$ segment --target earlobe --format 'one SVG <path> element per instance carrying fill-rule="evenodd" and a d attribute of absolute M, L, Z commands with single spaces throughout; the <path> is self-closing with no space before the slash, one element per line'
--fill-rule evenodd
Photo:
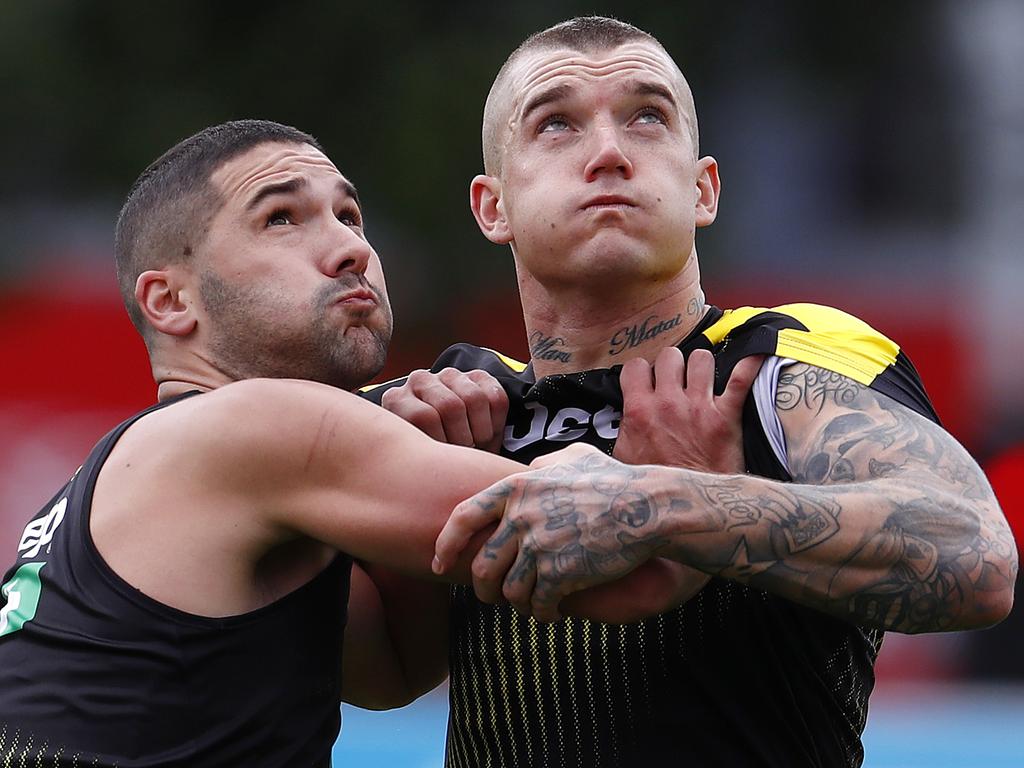
<path fill-rule="evenodd" d="M 501 195 L 501 183 L 495 176 L 478 175 L 471 181 L 470 192 L 470 201 L 471 209 L 481 231 L 489 240 L 500 245 L 508 244 L 513 240 L 507 221 Z"/>
<path fill-rule="evenodd" d="M 141 312 L 151 326 L 159 332 L 174 336 L 186 336 L 194 330 L 197 320 L 189 286 L 183 284 L 177 272 L 173 268 L 164 270 L 149 270 L 140 274 L 136 282 L 135 297 Z"/>
<path fill-rule="evenodd" d="M 713 157 L 707 156 L 698 161 L 696 213 L 696 226 L 701 227 L 710 225 L 716 219 L 721 186 L 718 170 L 717 162 Z"/>

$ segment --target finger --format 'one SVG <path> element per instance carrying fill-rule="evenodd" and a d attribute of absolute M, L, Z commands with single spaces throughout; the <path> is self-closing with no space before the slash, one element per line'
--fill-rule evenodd
<path fill-rule="evenodd" d="M 684 377 L 685 365 L 682 351 L 675 347 L 666 347 L 659 352 L 654 363 L 654 389 L 666 392 L 673 396 L 677 396 L 678 390 L 684 388 Z"/>
<path fill-rule="evenodd" d="M 654 390 L 653 371 L 649 363 L 642 358 L 634 358 L 623 365 L 620 375 L 620 384 L 624 405 L 624 409 L 629 407 L 630 403 L 652 394 Z"/>
<path fill-rule="evenodd" d="M 744 402 L 751 389 L 752 385 L 758 374 L 765 358 L 763 355 L 755 355 L 743 359 L 734 367 L 723 393 L 717 400 L 720 408 L 736 411 L 742 408 Z"/>
<path fill-rule="evenodd" d="M 530 602 L 530 612 L 537 621 L 548 623 L 559 621 L 562 617 L 559 608 L 560 603 L 565 594 L 564 588 L 547 587 L 544 582 L 540 581 L 534 589 L 532 598 Z"/>
<path fill-rule="evenodd" d="M 457 505 L 435 541 L 435 555 L 432 568 L 435 573 L 441 574 L 453 564 L 476 532 L 502 518 L 513 484 L 506 478 Z"/>
<path fill-rule="evenodd" d="M 440 372 L 439 379 L 463 404 L 465 416 L 464 424 L 460 425 L 470 434 L 471 446 L 480 446 L 490 442 L 494 434 L 494 428 L 488 396 L 483 387 L 475 381 L 467 374 L 448 367 Z"/>
<path fill-rule="evenodd" d="M 499 450 L 504 433 L 509 406 L 508 396 L 504 389 L 495 377 L 485 371 L 473 370 L 466 375 L 475 383 L 487 405 L 487 410 L 479 419 L 485 425 L 477 442 L 477 446 L 496 452 Z M 489 433 L 488 437 L 484 436 Z"/>
<path fill-rule="evenodd" d="M 505 577 L 502 590 L 504 596 L 520 614 L 530 615 L 532 596 L 537 577 L 535 556 L 530 552 L 520 548 L 518 555 Z"/>
<path fill-rule="evenodd" d="M 693 396 L 705 396 L 709 403 L 713 395 L 715 364 L 714 358 L 710 350 L 698 349 L 692 352 L 686 362 L 685 380 L 686 378 L 686 388 Z"/>
<path fill-rule="evenodd" d="M 520 547 L 518 527 L 511 521 L 505 518 L 492 536 L 488 539 L 474 558 L 471 569 L 474 591 L 480 600 L 487 603 L 496 603 L 502 594 L 504 581 L 518 555 Z"/>
<path fill-rule="evenodd" d="M 483 371 L 474 371 L 469 374 L 483 390 L 487 398 L 493 432 L 492 439 L 488 442 L 478 446 L 484 449 L 496 453 L 500 451 L 504 435 L 509 408 L 509 398 L 504 389 L 496 379 Z M 486 381 L 477 378 L 476 374 L 487 377 Z"/>
<path fill-rule="evenodd" d="M 384 408 L 425 433 L 432 438 L 441 442 L 446 442 L 446 437 L 440 416 L 434 407 L 425 403 L 404 386 L 384 393 L 381 403 Z"/>
<path fill-rule="evenodd" d="M 444 383 L 435 378 L 418 390 L 418 396 L 425 403 L 433 408 L 438 414 L 447 442 L 451 444 L 473 447 L 475 444 L 469 420 L 467 404 L 461 396 Z"/>

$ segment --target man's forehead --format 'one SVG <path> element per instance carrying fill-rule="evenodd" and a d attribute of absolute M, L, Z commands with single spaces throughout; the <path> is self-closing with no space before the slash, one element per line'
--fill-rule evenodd
<path fill-rule="evenodd" d="M 526 53 L 515 63 L 506 83 L 503 95 L 512 118 L 529 100 L 529 95 L 550 85 L 570 83 L 575 80 L 592 81 L 613 78 L 625 81 L 651 79 L 663 82 L 682 104 L 688 101 L 688 86 L 675 63 L 659 45 L 645 41 L 635 41 L 620 46 L 584 52 L 567 48 L 543 49 Z"/>
<path fill-rule="evenodd" d="M 249 196 L 263 185 L 298 178 L 307 178 L 313 176 L 329 176 L 340 181 L 345 181 L 344 177 L 329 158 L 310 144 L 267 142 L 256 146 L 224 163 L 211 174 L 211 183 L 228 199 Z"/>

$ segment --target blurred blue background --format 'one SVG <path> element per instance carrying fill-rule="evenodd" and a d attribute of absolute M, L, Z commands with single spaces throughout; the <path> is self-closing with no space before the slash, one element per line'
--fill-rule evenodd
<path fill-rule="evenodd" d="M 1020 538 L 1024 504 L 1024 343 L 1019 313 L 1024 274 L 1024 88 L 1024 4 L 1018 0 L 901 0 L 873 4 L 798 2 L 589 3 L 549 0 L 509 4 L 380 2 L 129 2 L 125 0 L 0 0 L 0 204 L 0 552 L 14 553 L 17 533 L 107 428 L 156 397 L 143 350 L 120 305 L 112 270 L 112 224 L 130 183 L 163 149 L 206 125 L 238 117 L 265 117 L 297 125 L 319 137 L 339 166 L 361 189 L 370 237 L 384 260 L 396 317 L 396 337 L 385 377 L 425 364 L 453 340 L 474 341 L 523 357 L 525 347 L 509 252 L 484 241 L 467 210 L 467 182 L 480 170 L 479 125 L 483 100 L 500 63 L 524 36 L 563 18 L 592 11 L 618 16 L 653 32 L 682 66 L 696 95 L 703 152 L 718 158 L 724 185 L 718 221 L 697 237 L 706 293 L 719 306 L 818 301 L 853 311 L 896 339 L 914 360 L 946 425 L 983 463 Z M 890 635 L 883 648 L 867 738 L 867 766 L 1023 765 L 1021 740 L 1024 610 L 1018 608 L 1003 625 L 987 632 L 909 638 Z M 444 695 L 434 694 L 406 710 L 381 715 L 349 710 L 338 765 L 436 765 L 443 741 Z"/>

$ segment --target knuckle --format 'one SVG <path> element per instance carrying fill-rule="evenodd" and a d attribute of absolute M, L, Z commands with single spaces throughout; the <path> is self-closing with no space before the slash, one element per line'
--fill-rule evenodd
<path fill-rule="evenodd" d="M 485 561 L 478 559 L 474 559 L 470 568 L 472 576 L 475 580 L 486 581 L 489 579 L 490 573 L 489 564 Z"/>

